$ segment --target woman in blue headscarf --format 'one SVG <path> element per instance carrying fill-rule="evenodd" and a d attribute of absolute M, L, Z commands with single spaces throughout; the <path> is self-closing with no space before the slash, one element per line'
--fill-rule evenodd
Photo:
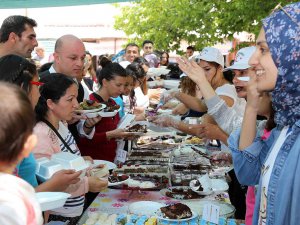
<path fill-rule="evenodd" d="M 257 45 L 256 50 L 248 63 L 255 69 L 256 76 L 252 76 L 248 85 L 251 86 L 246 108 L 242 128 L 231 135 L 228 141 L 230 147 L 232 151 L 235 172 L 241 184 L 250 185 L 258 185 L 255 210 L 253 220 L 253 224 L 273 224 L 278 225 L 299 224 L 300 218 L 300 205 L 299 203 L 300 195 L 300 86 L 300 2 L 288 5 L 283 8 L 279 5 L 278 10 L 274 11 L 270 16 L 263 20 L 263 27 L 257 39 Z M 269 138 L 265 141 L 261 141 L 259 132 L 256 133 L 255 121 L 257 110 L 257 101 L 261 92 L 271 92 L 273 107 L 275 111 L 275 120 L 277 127 L 273 129 Z"/>

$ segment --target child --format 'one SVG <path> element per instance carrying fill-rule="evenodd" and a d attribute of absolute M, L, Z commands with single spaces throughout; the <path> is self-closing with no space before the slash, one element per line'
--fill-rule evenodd
<path fill-rule="evenodd" d="M 35 198 L 34 188 L 28 183 L 12 174 L 16 166 L 23 158 L 27 157 L 37 142 L 37 138 L 32 133 L 35 121 L 33 115 L 34 113 L 30 102 L 25 93 L 18 87 L 7 83 L 0 82 L 0 100 L 0 113 L 2 116 L 2 120 L 0 124 L 0 180 L 1 184 L 6 184 L 0 186 L 0 224 L 29 225 L 43 224 L 42 213 L 39 205 Z"/>

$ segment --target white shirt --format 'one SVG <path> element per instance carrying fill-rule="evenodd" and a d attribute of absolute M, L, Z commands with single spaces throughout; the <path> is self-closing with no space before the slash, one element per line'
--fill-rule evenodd
<path fill-rule="evenodd" d="M 133 90 L 135 91 L 136 103 L 137 107 L 142 107 L 146 108 L 148 107 L 150 103 L 149 101 L 149 97 L 143 93 L 141 87 L 137 87 Z"/>
<path fill-rule="evenodd" d="M 275 161 L 280 150 L 284 142 L 289 135 L 288 131 L 289 127 L 285 126 L 282 130 L 279 136 L 270 153 L 266 159 L 265 163 L 263 165 L 261 174 L 262 174 L 261 196 L 260 208 L 259 215 L 259 223 L 257 224 L 266 224 L 266 216 L 267 212 L 266 211 L 267 205 L 268 187 L 273 168 Z"/>
<path fill-rule="evenodd" d="M 43 225 L 43 219 L 41 209 L 39 204 L 36 198 L 34 188 L 25 181 L 17 177 L 10 174 L 4 173 L 0 173 L 0 224 L 3 225 L 13 224 L 14 225 Z"/>

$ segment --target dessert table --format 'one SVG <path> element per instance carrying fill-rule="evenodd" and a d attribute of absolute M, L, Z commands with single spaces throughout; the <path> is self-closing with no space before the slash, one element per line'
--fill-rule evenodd
<path fill-rule="evenodd" d="M 85 223 L 89 217 L 89 212 L 101 212 L 109 214 L 129 214 L 131 213 L 129 209 L 130 204 L 141 201 L 149 201 L 161 203 L 167 205 L 176 203 L 181 202 L 188 205 L 192 206 L 200 204 L 200 202 L 206 202 L 221 203 L 222 206 L 221 201 L 216 201 L 216 195 L 210 195 L 205 197 L 201 199 L 183 200 L 179 200 L 171 198 L 164 196 L 158 191 L 148 191 L 132 190 L 112 189 L 108 188 L 101 192 L 93 202 L 87 209 L 83 214 L 78 224 L 81 225 L 85 224 Z M 234 213 L 234 207 L 232 206 L 230 207 L 228 195 L 225 191 L 222 195 L 224 199 L 223 205 L 227 207 L 223 212 L 221 208 L 221 216 L 232 217 Z M 198 215 L 202 213 L 196 206 L 195 210 Z M 225 215 L 222 215 L 222 211 Z"/>

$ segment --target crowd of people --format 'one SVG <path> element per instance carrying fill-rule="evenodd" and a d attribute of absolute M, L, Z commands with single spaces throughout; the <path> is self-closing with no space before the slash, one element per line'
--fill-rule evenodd
<path fill-rule="evenodd" d="M 262 28 L 257 38 L 256 45 L 240 49 L 236 55 L 235 60 L 231 66 L 225 67 L 224 57 L 218 49 L 208 46 L 202 49 L 199 55 L 195 56 L 193 46 L 188 46 L 185 58 L 177 58 L 177 64 L 181 71 L 181 82 L 179 88 L 164 91 L 150 88 L 148 82 L 155 81 L 160 74 L 156 74 L 152 68 L 171 68 L 168 51 L 154 51 L 154 42 L 145 39 L 141 47 L 143 55 L 138 44 L 128 43 L 122 54 L 113 56 L 105 55 L 98 57 L 87 52 L 81 39 L 68 33 L 57 39 L 51 61 L 46 63 L 43 49 L 39 47 L 35 31 L 37 24 L 33 19 L 23 16 L 10 16 L 3 21 L 0 30 L 0 110 L 2 117 L 0 131 L 0 224 L 42 224 L 49 221 L 67 221 L 75 225 L 84 211 L 99 193 L 107 187 L 107 180 L 86 175 L 80 178 L 81 173 L 70 170 L 57 171 L 47 182 L 39 183 L 35 175 L 36 159 L 43 157 L 50 158 L 54 154 L 61 152 L 68 152 L 82 157 L 86 160 L 100 159 L 116 162 L 116 152 L 122 141 L 136 138 L 134 135 L 118 127 L 121 118 L 129 113 L 135 115 L 136 120 L 146 120 L 146 110 L 154 102 L 163 108 L 172 109 L 172 113 L 181 115 L 181 119 L 172 115 L 151 117 L 147 118 L 159 126 L 173 127 L 182 132 L 200 137 L 206 140 L 219 140 L 221 151 L 215 157 L 227 157 L 232 159 L 234 169 L 228 173 L 231 181 L 229 190 L 230 200 L 236 208 L 235 217 L 246 221 L 246 225 L 255 224 L 297 224 L 299 220 L 298 210 L 300 205 L 297 201 L 300 194 L 300 181 L 297 177 L 299 166 L 298 161 L 300 153 L 299 91 L 300 83 L 300 2 L 282 7 L 280 6 L 262 21 Z M 71 193 L 64 206 L 43 214 L 35 197 L 35 192 L 61 191 Z M 112 117 L 104 117 L 98 116 L 90 118 L 75 111 L 84 98 L 113 107 L 119 105 L 119 113 Z M 189 124 L 184 121 L 184 117 L 201 117 L 201 124 Z M 233 80 L 225 76 L 228 71 L 233 72 Z"/>

